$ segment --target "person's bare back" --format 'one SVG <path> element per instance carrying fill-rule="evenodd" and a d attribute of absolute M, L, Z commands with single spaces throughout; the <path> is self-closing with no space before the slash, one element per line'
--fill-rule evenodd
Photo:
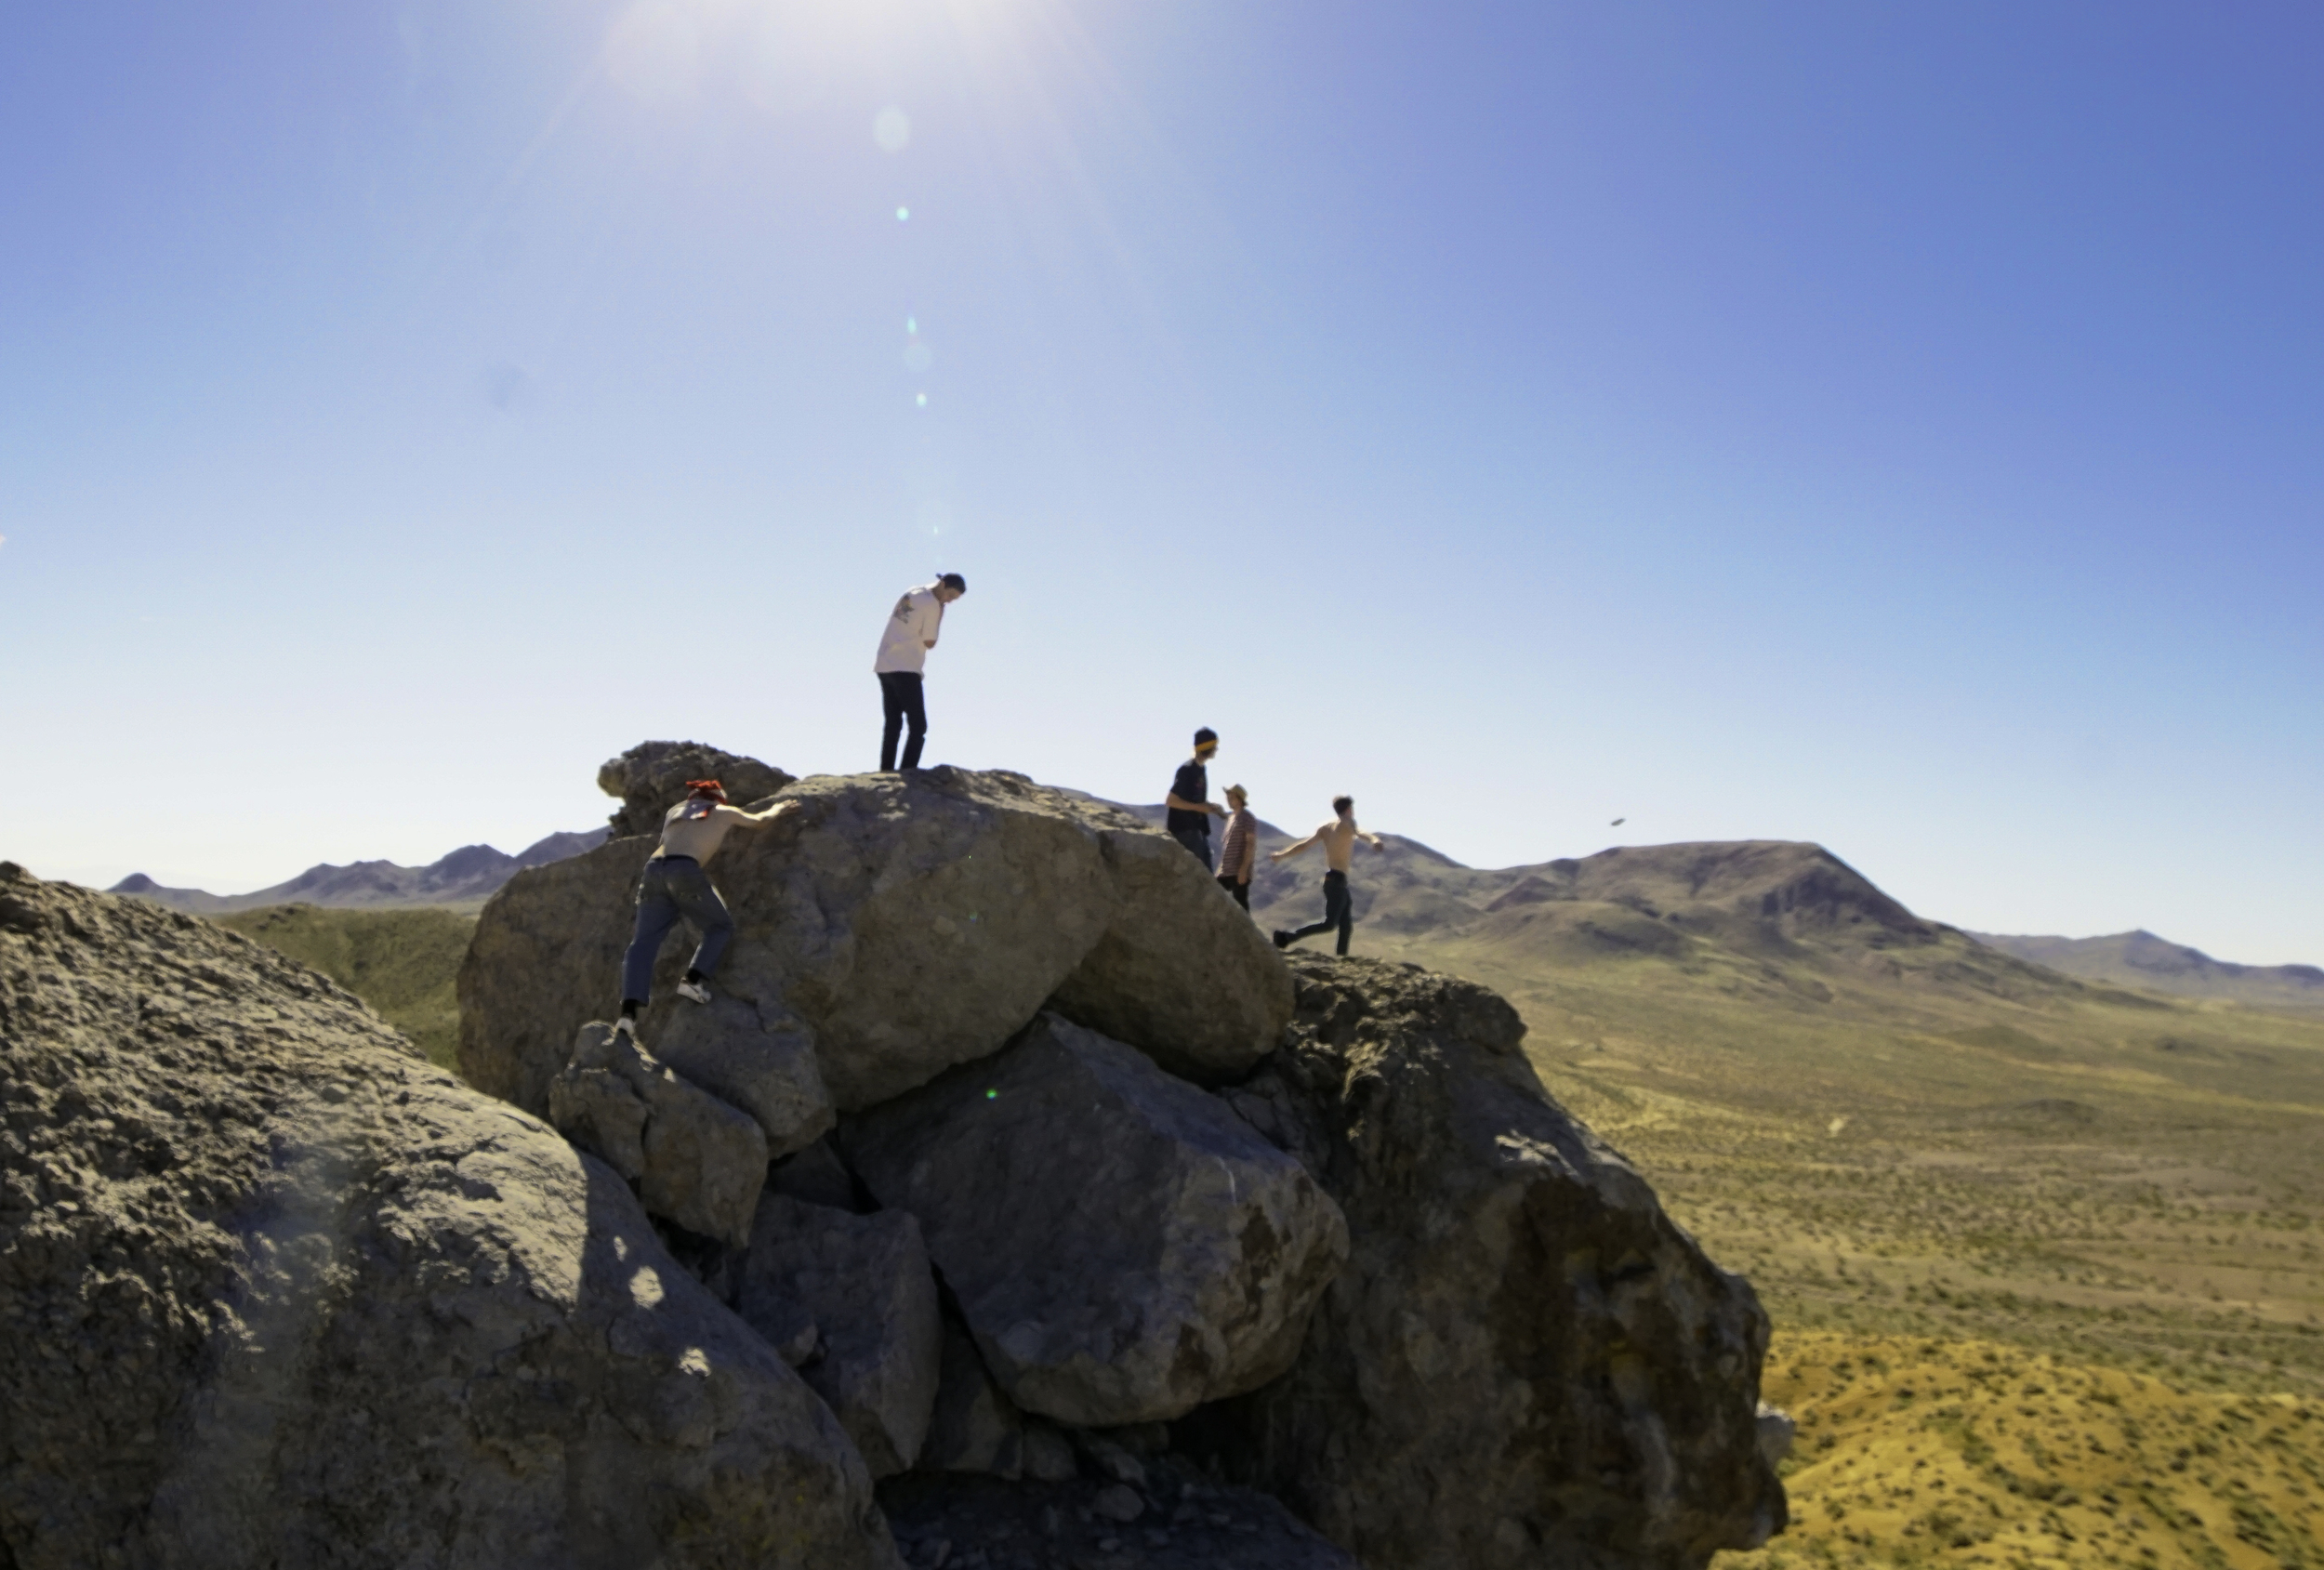
<path fill-rule="evenodd" d="M 1328 868 L 1345 874 L 1351 870 L 1353 847 L 1360 838 L 1377 851 L 1385 849 L 1380 837 L 1363 832 L 1352 817 L 1337 818 L 1319 826 L 1311 837 L 1311 842 L 1320 842 L 1324 849 Z"/>

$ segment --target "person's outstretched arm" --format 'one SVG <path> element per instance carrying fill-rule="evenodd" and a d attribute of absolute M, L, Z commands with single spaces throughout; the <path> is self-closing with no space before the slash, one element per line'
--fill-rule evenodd
<path fill-rule="evenodd" d="M 1306 838 L 1269 854 L 1270 862 L 1278 862 L 1298 855 L 1317 842 L 1324 831 L 1320 829 Z"/>
<path fill-rule="evenodd" d="M 802 810 L 802 804 L 795 800 L 777 802 L 763 811 L 755 813 L 722 803 L 716 809 L 714 816 L 722 816 L 735 827 L 758 826 L 773 821 L 790 812 Z"/>

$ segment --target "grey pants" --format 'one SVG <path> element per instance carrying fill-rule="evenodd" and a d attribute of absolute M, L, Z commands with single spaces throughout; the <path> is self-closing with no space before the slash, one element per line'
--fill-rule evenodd
<path fill-rule="evenodd" d="M 623 965 L 623 1000 L 641 1002 L 649 1001 L 653 972 L 665 937 L 682 917 L 703 934 L 689 968 L 706 975 L 716 967 L 732 935 L 734 922 L 705 870 L 692 858 L 664 856 L 649 860 L 637 890 L 635 928 Z"/>

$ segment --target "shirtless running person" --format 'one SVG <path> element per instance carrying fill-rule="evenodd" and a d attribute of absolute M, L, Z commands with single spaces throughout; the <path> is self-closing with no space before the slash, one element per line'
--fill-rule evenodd
<path fill-rule="evenodd" d="M 1308 937 L 1338 930 L 1337 954 L 1344 957 L 1348 953 L 1353 920 L 1348 877 L 1353 845 L 1359 838 L 1380 852 L 1386 849 L 1380 836 L 1360 829 L 1353 814 L 1353 798 L 1343 795 L 1333 799 L 1335 819 L 1321 825 L 1308 837 L 1269 855 L 1270 862 L 1281 862 L 1320 843 L 1324 846 L 1328 868 L 1324 879 L 1325 916 L 1321 921 L 1291 930 L 1276 930 L 1272 936 L 1278 949 Z"/>

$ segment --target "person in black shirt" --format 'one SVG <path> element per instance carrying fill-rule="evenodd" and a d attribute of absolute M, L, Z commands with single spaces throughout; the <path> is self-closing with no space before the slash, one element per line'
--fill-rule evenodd
<path fill-rule="evenodd" d="M 1179 768 L 1166 800 L 1168 831 L 1202 863 L 1207 872 L 1215 865 L 1208 834 L 1212 816 L 1224 816 L 1224 809 L 1207 800 L 1207 766 L 1219 749 L 1217 733 L 1206 726 L 1194 732 L 1194 757 Z"/>

